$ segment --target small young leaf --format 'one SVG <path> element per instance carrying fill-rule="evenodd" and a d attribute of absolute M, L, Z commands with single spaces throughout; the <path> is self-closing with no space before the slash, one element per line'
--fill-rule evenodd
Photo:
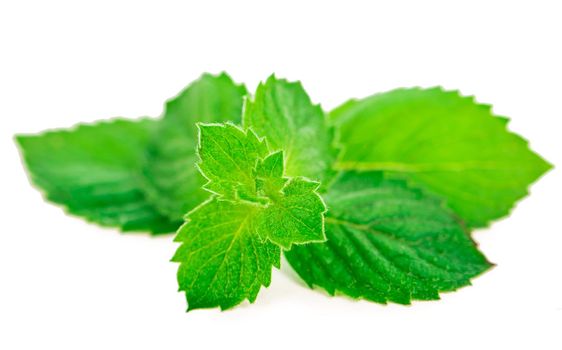
<path fill-rule="evenodd" d="M 156 122 L 150 119 L 130 120 L 118 119 L 89 125 L 80 125 L 73 129 L 49 131 L 38 135 L 19 135 L 16 139 L 20 147 L 32 181 L 45 192 L 46 198 L 51 201 L 65 206 L 69 212 L 101 225 L 117 227 L 125 231 L 150 231 L 154 233 L 167 233 L 175 231 L 181 223 L 172 221 L 161 215 L 146 199 L 142 190 L 139 175 L 145 149 L 150 133 Z"/>
<path fill-rule="evenodd" d="M 223 73 L 217 76 L 204 74 L 189 86 L 176 97 L 167 102 L 164 114 L 151 138 L 147 154 L 147 162 L 144 167 L 144 188 L 150 201 L 164 214 L 174 220 L 181 220 L 186 213 L 207 198 L 209 194 L 201 189 L 205 181 L 195 167 L 197 136 L 196 122 L 214 122 L 231 121 L 237 123 L 241 120 L 243 98 L 247 92 L 243 85 L 236 85 L 228 75 Z"/>
<path fill-rule="evenodd" d="M 286 176 L 303 176 L 327 184 L 336 172 L 331 169 L 337 155 L 337 150 L 334 146 L 334 129 L 327 125 L 325 114 L 318 105 L 313 105 L 309 97 L 303 88 L 300 82 L 289 82 L 283 79 L 278 79 L 273 75 L 268 78 L 266 82 L 259 85 L 254 98 L 247 101 L 244 109 L 243 122 L 244 127 L 250 128 L 260 135 L 266 137 L 270 150 L 283 150 L 286 158 L 285 172 Z"/>
<path fill-rule="evenodd" d="M 408 188 L 403 181 L 385 178 L 382 172 L 345 172 L 339 176 L 324 197 L 329 209 L 326 219 L 327 242 L 297 246 L 285 253 L 290 264 L 309 286 L 318 285 L 333 295 L 337 291 L 356 298 L 362 298 L 381 303 L 389 301 L 408 305 L 412 299 L 423 300 L 439 299 L 439 291 L 450 291 L 469 284 L 471 279 L 491 266 L 477 249 L 459 222 L 435 199 L 417 190 Z"/>
<path fill-rule="evenodd" d="M 552 166 L 529 149 L 526 140 L 506 130 L 507 119 L 493 116 L 490 106 L 478 104 L 472 98 L 460 96 L 458 92 L 448 92 L 439 88 L 425 89 L 399 89 L 358 100 L 351 100 L 329 114 L 331 119 L 340 129 L 344 152 L 336 167 L 342 170 L 380 170 L 393 173 L 406 178 L 436 194 L 444 197 L 448 205 L 472 227 L 486 226 L 491 220 L 506 216 L 516 201 L 527 195 L 527 187 Z"/>
<path fill-rule="evenodd" d="M 232 307 L 247 299 L 253 303 L 261 286 L 269 286 L 272 266 L 279 267 L 280 248 L 290 249 L 293 244 L 325 241 L 323 215 L 326 209 L 317 191 L 319 184 L 302 178 L 283 178 L 283 152 L 268 153 L 264 139 L 260 139 L 251 131 L 244 131 L 231 124 L 200 124 L 199 168 L 209 182 L 204 186 L 215 194 L 211 199 L 189 213 L 186 218 L 186 222 L 179 230 L 175 240 L 182 243 L 172 261 L 181 263 L 177 274 L 180 290 L 185 291 L 190 310 L 195 308 L 220 307 L 224 309 Z"/>
<path fill-rule="evenodd" d="M 269 153 L 265 141 L 258 138 L 252 131 L 246 132 L 232 124 L 200 124 L 200 142 L 197 150 L 200 158 L 198 165 L 202 173 L 210 181 L 203 187 L 225 199 L 235 200 L 240 199 L 257 201 L 256 184 L 256 176 L 255 171 L 258 160 L 266 157 Z"/>

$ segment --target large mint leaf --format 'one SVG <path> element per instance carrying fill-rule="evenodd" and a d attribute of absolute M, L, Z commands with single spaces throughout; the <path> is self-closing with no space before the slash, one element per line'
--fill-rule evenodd
<path fill-rule="evenodd" d="M 64 206 L 69 212 L 101 225 L 117 227 L 125 231 L 150 231 L 154 233 L 166 233 L 175 231 L 180 222 L 173 222 L 162 216 L 146 199 L 141 187 L 140 171 L 149 135 L 156 122 L 150 119 L 130 120 L 118 119 L 89 125 L 80 125 L 73 129 L 49 131 L 38 135 L 21 135 L 16 137 L 33 183 L 43 190 L 47 199 Z"/>
<path fill-rule="evenodd" d="M 313 105 L 309 97 L 303 88 L 300 82 L 291 82 L 271 76 L 265 83 L 260 83 L 254 97 L 248 100 L 244 108 L 243 125 L 254 130 L 258 134 L 265 137 L 271 150 L 283 150 L 285 155 L 285 175 L 290 176 L 303 176 L 327 184 L 334 174 L 332 167 L 337 155 L 337 150 L 334 146 L 334 129 L 327 125 L 325 114 L 318 105 Z"/>
<path fill-rule="evenodd" d="M 441 202 L 419 191 L 408 187 L 404 181 L 385 178 L 382 172 L 344 172 L 335 182 L 324 197 L 329 209 L 326 219 L 327 242 L 297 246 L 285 253 L 290 264 L 309 286 L 318 285 L 332 294 L 340 292 L 355 298 L 362 298 L 381 303 L 391 302 L 407 304 L 412 300 L 425 300 L 438 299 L 440 291 L 450 291 L 469 284 L 470 279 L 488 269 L 490 265 L 478 250 L 463 227 L 451 213 L 442 207 Z"/>
<path fill-rule="evenodd" d="M 150 201 L 164 214 L 174 220 L 181 220 L 183 215 L 207 198 L 209 194 L 201 189 L 205 181 L 195 167 L 196 158 L 195 151 L 197 143 L 196 122 L 215 122 L 230 121 L 238 123 L 241 118 L 243 98 L 246 94 L 245 86 L 235 84 L 227 74 L 223 73 L 217 76 L 204 73 L 201 78 L 191 84 L 177 96 L 166 103 L 166 108 L 163 116 L 151 138 L 147 154 L 147 162 L 144 168 L 144 188 Z"/>
<path fill-rule="evenodd" d="M 216 195 L 190 212 L 186 218 L 186 222 L 179 230 L 175 240 L 182 243 L 172 261 L 179 262 L 178 279 L 180 290 L 185 291 L 189 309 L 213 307 L 230 308 L 245 300 L 254 301 L 261 286 L 269 286 L 272 266 L 279 267 L 280 248 L 290 249 L 292 245 L 325 240 L 323 223 L 324 203 L 316 191 L 319 184 L 300 177 L 283 178 L 283 156 L 281 151 L 269 154 L 264 140 L 259 138 L 251 131 L 245 131 L 231 124 L 200 124 L 199 168 L 209 181 L 205 187 Z"/>
<path fill-rule="evenodd" d="M 476 227 L 484 226 L 492 220 L 506 215 L 515 203 L 527 194 L 527 187 L 552 167 L 538 155 L 530 151 L 525 140 L 507 130 L 508 119 L 493 116 L 490 106 L 476 103 L 473 98 L 460 96 L 458 92 L 444 91 L 440 88 L 424 89 L 413 88 L 395 90 L 358 100 L 352 100 L 330 113 L 331 120 L 340 127 L 341 139 L 345 149 L 337 167 L 344 170 L 383 170 L 406 178 L 445 198 L 449 206 L 471 226 Z"/>

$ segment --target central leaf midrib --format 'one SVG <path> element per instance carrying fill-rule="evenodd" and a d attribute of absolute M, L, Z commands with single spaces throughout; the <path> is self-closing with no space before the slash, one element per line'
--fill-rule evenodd
<path fill-rule="evenodd" d="M 384 171 L 389 171 L 418 173 L 425 172 L 456 172 L 472 170 L 509 170 L 513 168 L 511 163 L 504 163 L 502 167 L 497 161 L 474 161 L 452 162 L 418 163 L 417 164 L 404 162 L 373 162 L 351 161 L 340 161 L 335 164 L 335 169 L 340 170 Z"/>

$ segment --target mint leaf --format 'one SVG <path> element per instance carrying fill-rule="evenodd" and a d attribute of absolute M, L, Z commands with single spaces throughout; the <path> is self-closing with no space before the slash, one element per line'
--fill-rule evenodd
<path fill-rule="evenodd" d="M 210 195 L 201 189 L 205 181 L 195 167 L 196 158 L 195 151 L 197 140 L 196 122 L 217 122 L 228 121 L 239 122 L 241 118 L 243 99 L 247 92 L 244 86 L 235 84 L 225 72 L 216 76 L 208 74 L 204 74 L 189 86 L 176 97 L 167 102 L 164 115 L 152 136 L 148 148 L 147 161 L 144 167 L 144 188 L 150 201 L 164 214 L 174 220 L 181 220 L 184 214 L 206 199 Z"/>
<path fill-rule="evenodd" d="M 299 177 L 283 178 L 283 157 L 280 151 L 269 154 L 264 140 L 259 138 L 251 131 L 245 131 L 231 124 L 200 124 L 200 142 L 198 149 L 200 160 L 198 166 L 202 173 L 210 181 L 204 186 L 216 195 L 189 213 L 175 240 L 182 243 L 172 260 L 179 263 L 178 280 L 181 291 L 185 291 L 189 309 L 215 307 L 226 309 L 234 306 L 246 299 L 253 303 L 262 285 L 269 286 L 272 266 L 279 267 L 281 248 L 290 249 L 292 245 L 325 240 L 323 223 L 324 203 L 316 191 L 320 184 Z"/>
<path fill-rule="evenodd" d="M 286 158 L 285 171 L 286 176 L 304 176 L 327 184 L 336 172 L 331 169 L 337 155 L 337 150 L 334 146 L 334 129 L 327 125 L 325 115 L 319 105 L 313 105 L 309 97 L 303 88 L 300 82 L 289 82 L 283 79 L 278 79 L 272 75 L 263 83 L 258 86 L 255 96 L 246 102 L 243 118 L 243 125 L 253 130 L 258 134 L 265 137 L 271 150 L 283 150 Z"/>
<path fill-rule="evenodd" d="M 180 228 L 174 241 L 182 243 L 171 261 L 180 263 L 177 276 L 180 291 L 185 291 L 189 309 L 219 307 L 224 310 L 233 307 L 245 300 L 254 301 L 262 285 L 267 287 L 270 283 L 272 266 L 280 267 L 280 248 L 272 242 L 261 239 L 251 226 L 256 207 L 250 204 L 238 203 L 213 198 L 190 213 L 186 224 Z"/>
<path fill-rule="evenodd" d="M 381 303 L 389 301 L 402 304 L 409 304 L 411 300 L 427 300 L 438 299 L 440 291 L 450 291 L 469 284 L 471 279 L 491 266 L 477 249 L 462 226 L 448 210 L 444 209 L 439 201 L 418 190 L 410 188 L 403 181 L 385 178 L 382 172 L 344 172 L 335 182 L 324 197 L 329 208 L 326 220 L 327 242 L 297 246 L 285 253 L 290 264 L 309 286 L 318 285 L 333 295 L 337 291 L 355 298 L 362 298 Z"/>
<path fill-rule="evenodd" d="M 142 190 L 139 175 L 145 149 L 150 133 L 156 122 L 150 119 L 130 120 L 117 119 L 88 125 L 83 124 L 71 129 L 50 131 L 37 135 L 20 135 L 16 137 L 33 183 L 44 191 L 46 198 L 67 208 L 68 212 L 104 226 L 118 227 L 124 231 L 150 231 L 154 233 L 167 233 L 175 231 L 180 224 L 164 217 L 147 201 Z"/>
<path fill-rule="evenodd" d="M 493 116 L 490 106 L 476 103 L 473 98 L 460 96 L 458 92 L 448 92 L 439 88 L 425 89 L 399 89 L 358 100 L 351 100 L 330 113 L 331 120 L 340 127 L 341 139 L 345 150 L 336 167 L 343 170 L 382 170 L 405 178 L 446 199 L 448 205 L 472 227 L 486 226 L 491 220 L 506 216 L 516 201 L 527 195 L 527 187 L 552 166 L 529 149 L 526 140 L 506 130 L 508 119 Z"/>
<path fill-rule="evenodd" d="M 259 160 L 265 158 L 269 153 L 265 141 L 258 138 L 253 131 L 246 132 L 232 124 L 200 124 L 200 143 L 198 147 L 198 154 L 200 158 L 198 165 L 202 173 L 209 181 L 204 187 L 211 192 L 230 200 L 243 199 L 257 201 L 256 184 L 256 165 Z"/>

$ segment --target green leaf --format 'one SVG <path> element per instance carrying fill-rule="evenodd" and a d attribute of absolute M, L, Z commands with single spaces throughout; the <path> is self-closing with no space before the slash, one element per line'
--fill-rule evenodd
<path fill-rule="evenodd" d="M 175 221 L 183 218 L 184 214 L 208 198 L 209 194 L 201 189 L 205 181 L 195 167 L 196 157 L 195 150 L 197 143 L 196 122 L 213 122 L 232 121 L 238 123 L 241 119 L 243 99 L 247 92 L 245 86 L 235 84 L 227 74 L 223 73 L 217 76 L 204 74 L 189 86 L 176 97 L 167 102 L 164 115 L 153 135 L 149 144 L 146 164 L 144 168 L 144 188 L 150 201 L 164 214 Z"/>
<path fill-rule="evenodd" d="M 450 291 L 469 284 L 471 278 L 488 269 L 490 265 L 477 249 L 462 226 L 448 210 L 444 209 L 439 201 L 418 190 L 410 188 L 403 181 L 385 178 L 382 172 L 346 172 L 340 175 L 324 197 L 329 209 L 326 219 L 327 242 L 297 246 L 285 253 L 290 264 L 309 286 L 318 285 L 333 295 L 337 291 L 355 298 L 362 298 L 381 303 L 389 301 L 408 305 L 412 299 L 425 300 L 439 299 L 439 291 Z"/>
<path fill-rule="evenodd" d="M 253 205 L 220 200 L 213 198 L 190 213 L 187 223 L 180 228 L 174 241 L 182 242 L 172 261 L 180 263 L 177 276 L 180 291 L 185 291 L 189 309 L 219 307 L 224 310 L 232 307 L 247 299 L 251 302 L 254 301 L 262 285 L 267 287 L 270 283 L 272 266 L 280 267 L 280 248 L 271 242 L 260 238 L 251 226 L 253 216 L 257 207 Z"/>
<path fill-rule="evenodd" d="M 80 216 L 90 221 L 106 226 L 118 227 L 125 231 L 150 231 L 154 233 L 167 233 L 175 231 L 181 223 L 171 221 L 161 215 L 146 199 L 141 188 L 140 169 L 149 135 L 156 122 L 150 119 L 130 120 L 117 119 L 89 125 L 82 124 L 72 129 L 51 131 L 36 135 L 20 135 L 16 137 L 33 183 L 44 191 L 47 199 L 66 207 L 69 213 Z"/>
<path fill-rule="evenodd" d="M 327 184 L 336 172 L 331 169 L 337 155 L 337 150 L 334 144 L 334 129 L 328 126 L 325 115 L 319 105 L 313 105 L 309 97 L 303 88 L 300 82 L 289 82 L 283 79 L 278 79 L 273 75 L 268 78 L 266 82 L 259 85 L 254 98 L 247 100 L 244 110 L 243 121 L 244 126 L 252 129 L 258 134 L 265 137 L 271 150 L 283 150 L 286 158 L 285 171 L 286 176 L 303 176 Z"/>
<path fill-rule="evenodd" d="M 289 250 L 293 244 L 325 241 L 323 222 L 325 206 L 317 191 L 319 184 L 300 177 L 283 178 L 283 153 L 279 151 L 269 154 L 264 140 L 257 137 L 253 131 L 245 131 L 231 124 L 200 124 L 200 143 L 198 149 L 200 160 L 198 166 L 202 173 L 209 181 L 204 187 L 214 193 L 213 197 L 189 213 L 175 240 L 182 243 L 172 260 L 179 263 L 178 280 L 181 291 L 185 291 L 189 309 L 215 307 L 230 308 L 245 300 L 254 301 L 261 286 L 269 286 L 272 266 L 279 267 L 280 247 Z"/>
<path fill-rule="evenodd" d="M 256 184 L 256 165 L 259 159 L 265 158 L 269 153 L 265 141 L 258 138 L 253 131 L 246 132 L 232 124 L 200 124 L 200 142 L 198 148 L 198 152 L 200 159 L 198 165 L 203 175 L 210 181 L 203 187 L 211 192 L 231 200 L 243 199 L 257 201 Z"/>
<path fill-rule="evenodd" d="M 425 89 L 414 88 L 395 90 L 363 99 L 350 101 L 333 111 L 330 116 L 332 121 L 340 127 L 341 141 L 345 148 L 337 167 L 342 170 L 383 170 L 405 178 L 446 199 L 448 205 L 472 227 L 486 226 L 491 220 L 507 215 L 515 202 L 527 194 L 527 187 L 552 166 L 530 150 L 525 140 L 506 130 L 508 119 L 493 116 L 490 106 L 476 103 L 473 98 L 460 96 L 457 91 L 449 92 L 439 88 Z"/>

